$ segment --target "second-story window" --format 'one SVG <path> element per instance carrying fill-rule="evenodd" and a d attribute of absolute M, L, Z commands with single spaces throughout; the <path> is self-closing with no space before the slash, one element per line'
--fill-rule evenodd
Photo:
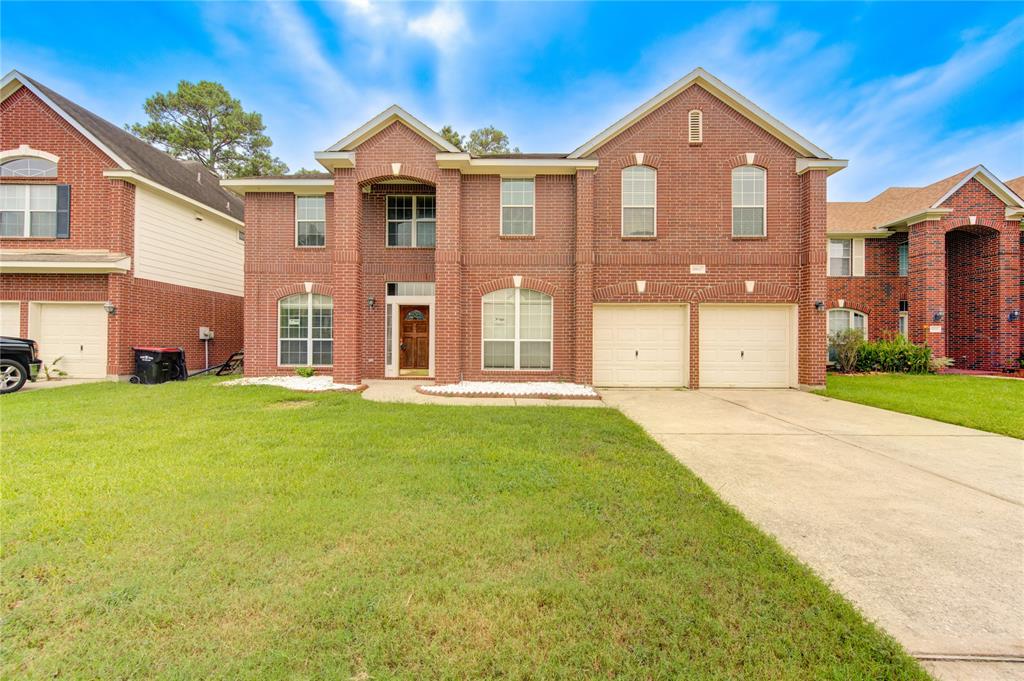
<path fill-rule="evenodd" d="M 831 276 L 852 276 L 852 239 L 831 239 L 829 242 L 829 251 L 828 274 Z"/>
<path fill-rule="evenodd" d="M 518 179 L 512 178 L 503 178 L 501 182 L 501 234 L 507 236 L 528 236 L 534 234 L 535 183 L 533 178 Z"/>
<path fill-rule="evenodd" d="M 325 247 L 325 196 L 296 196 L 295 212 L 296 216 L 296 247 Z"/>
<path fill-rule="evenodd" d="M 5 184 L 0 186 L 0 236 L 7 237 L 52 238 L 68 238 L 68 226 L 67 222 L 69 197 L 69 187 L 65 185 L 31 185 Z"/>
<path fill-rule="evenodd" d="M 623 169 L 621 190 L 622 204 L 622 237 L 656 237 L 656 198 L 657 170 L 648 166 L 631 166 Z"/>
<path fill-rule="evenodd" d="M 908 276 L 909 268 L 909 242 L 903 242 L 898 245 L 898 276 Z"/>
<path fill-rule="evenodd" d="M 399 196 L 389 195 L 387 199 L 387 247 L 409 247 L 434 248 L 436 241 L 436 197 L 432 195 Z"/>
<path fill-rule="evenodd" d="M 764 169 L 756 166 L 739 166 L 732 171 L 732 194 L 733 220 L 732 235 L 738 237 L 761 237 L 766 235 L 765 208 L 765 195 L 766 173 Z"/>

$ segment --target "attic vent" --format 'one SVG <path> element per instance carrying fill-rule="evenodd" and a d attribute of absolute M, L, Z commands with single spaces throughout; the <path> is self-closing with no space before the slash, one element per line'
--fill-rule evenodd
<path fill-rule="evenodd" d="M 692 144 L 698 144 L 702 143 L 702 111 L 698 110 L 690 110 L 688 117 L 688 141 Z"/>

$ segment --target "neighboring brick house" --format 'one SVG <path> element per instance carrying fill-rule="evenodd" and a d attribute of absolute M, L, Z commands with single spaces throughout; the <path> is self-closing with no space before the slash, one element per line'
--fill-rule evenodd
<path fill-rule="evenodd" d="M 573 152 L 470 157 L 399 107 L 393 106 L 315 157 L 332 173 L 225 180 L 221 185 L 246 196 L 246 372 L 251 375 L 288 374 L 307 364 L 345 384 L 380 377 L 431 376 L 441 383 L 463 380 L 547 380 L 634 386 L 816 386 L 824 383 L 826 340 L 826 177 L 845 166 L 702 69 L 697 69 Z"/>
<path fill-rule="evenodd" d="M 133 345 L 184 346 L 190 370 L 203 367 L 206 347 L 199 338 L 200 326 L 212 329 L 215 338 L 208 345 L 210 363 L 218 363 L 242 347 L 244 230 L 242 201 L 218 186 L 219 178 L 197 163 L 181 163 L 18 72 L 10 72 L 0 83 L 0 333 L 37 339 L 45 362 L 64 357 L 59 366 L 75 377 L 127 376 L 133 372 Z"/>
<path fill-rule="evenodd" d="M 981 165 L 921 188 L 892 187 L 866 202 L 837 202 L 828 204 L 829 260 L 828 295 L 830 333 L 852 326 L 865 329 L 872 340 L 902 333 L 913 342 L 930 345 L 934 355 L 953 359 L 955 368 L 991 371 L 1013 366 L 1024 349 L 1024 327 L 1019 319 L 1024 300 L 1024 231 L 1023 177 L 1004 183 Z"/>

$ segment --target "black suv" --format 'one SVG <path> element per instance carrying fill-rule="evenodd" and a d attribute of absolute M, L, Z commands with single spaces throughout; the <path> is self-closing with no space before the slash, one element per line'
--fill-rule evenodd
<path fill-rule="evenodd" d="M 0 394 L 4 394 L 14 392 L 22 388 L 26 380 L 36 381 L 42 363 L 38 356 L 38 344 L 33 340 L 4 336 L 0 336 Z"/>

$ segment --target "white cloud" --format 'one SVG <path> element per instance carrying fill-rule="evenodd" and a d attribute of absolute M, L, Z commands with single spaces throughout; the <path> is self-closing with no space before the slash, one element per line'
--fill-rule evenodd
<path fill-rule="evenodd" d="M 411 34 L 425 39 L 433 43 L 439 51 L 446 52 L 454 50 L 464 40 L 466 29 L 466 22 L 465 17 L 461 10 L 451 4 L 440 4 L 427 14 L 408 20 L 407 29 Z"/>

